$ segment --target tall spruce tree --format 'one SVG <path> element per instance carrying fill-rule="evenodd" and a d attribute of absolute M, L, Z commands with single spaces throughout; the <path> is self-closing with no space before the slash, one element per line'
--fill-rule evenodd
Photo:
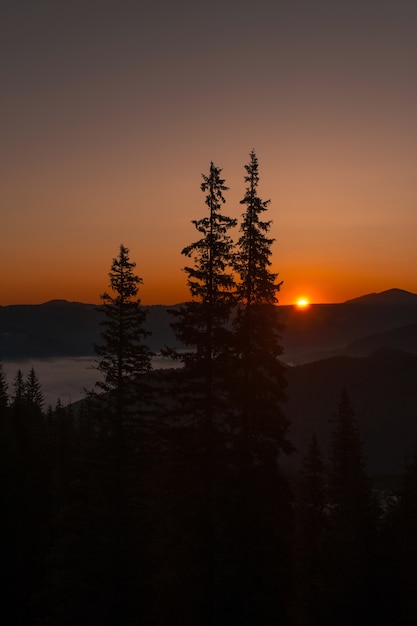
<path fill-rule="evenodd" d="M 351 537 L 353 532 L 361 532 L 366 526 L 372 509 L 370 495 L 370 483 L 366 471 L 366 466 L 354 408 L 349 393 L 343 387 L 334 417 L 335 428 L 333 435 L 330 456 L 329 479 L 329 495 L 332 506 L 332 517 L 336 520 L 340 531 L 344 528 L 346 532 L 346 537 Z"/>
<path fill-rule="evenodd" d="M 218 447 L 220 419 L 225 409 L 224 371 L 226 354 L 230 351 L 230 331 L 226 327 L 233 304 L 233 287 L 232 265 L 233 243 L 229 232 L 236 224 L 236 220 L 225 215 L 221 210 L 225 203 L 224 192 L 228 189 L 221 175 L 221 170 L 211 162 L 208 175 L 202 174 L 201 190 L 205 193 L 206 216 L 192 221 L 201 238 L 182 250 L 182 254 L 194 262 L 184 268 L 188 276 L 187 282 L 192 300 L 173 313 L 175 317 L 172 326 L 178 340 L 186 346 L 189 350 L 175 354 L 184 364 L 177 381 L 176 394 L 180 404 L 179 412 L 191 425 L 187 457 L 190 463 L 190 473 L 195 479 L 192 488 L 200 505 L 195 512 L 196 516 L 192 523 L 193 529 L 199 528 L 199 547 L 196 552 L 201 554 L 201 564 L 195 566 L 201 571 L 200 584 L 201 602 L 199 623 L 212 624 L 214 619 L 215 571 L 216 550 L 215 545 L 215 511 L 214 497 L 217 468 L 214 461 L 220 451 Z"/>
<path fill-rule="evenodd" d="M 137 294 L 142 280 L 134 271 L 136 264 L 130 260 L 129 251 L 124 245 L 120 245 L 119 255 L 113 260 L 109 274 L 111 293 L 105 292 L 101 297 L 103 304 L 100 310 L 104 316 L 101 336 L 104 343 L 95 347 L 98 358 L 98 368 L 105 378 L 96 385 L 105 393 L 98 396 L 95 410 L 97 419 L 101 421 L 100 433 L 97 439 L 96 462 L 97 481 L 106 501 L 107 516 L 102 527 L 103 548 L 106 564 L 103 574 L 100 592 L 106 598 L 108 621 L 102 623 L 129 622 L 129 614 L 136 611 L 133 607 L 139 604 L 142 596 L 143 554 L 137 545 L 143 530 L 143 500 L 141 490 L 141 454 L 145 432 L 146 417 L 151 410 L 152 392 L 149 380 L 152 353 L 144 339 L 150 334 L 144 327 L 146 313 Z M 136 586 L 136 594 L 131 590 Z"/>
<path fill-rule="evenodd" d="M 7 391 L 8 387 L 6 376 L 2 363 L 0 361 L 0 424 L 3 424 L 3 421 L 6 415 L 7 409 L 9 402 L 9 400 Z"/>
<path fill-rule="evenodd" d="M 370 481 L 367 475 L 364 456 L 354 408 L 349 393 L 343 387 L 334 417 L 335 427 L 331 446 L 328 479 L 329 510 L 325 554 L 328 575 L 327 586 L 328 598 L 326 604 L 328 608 L 326 624 L 334 624 L 336 619 L 338 623 L 349 625 L 363 619 L 362 623 L 371 623 L 375 608 L 374 586 L 375 544 L 375 508 L 373 504 Z"/>
<path fill-rule="evenodd" d="M 43 411 L 44 399 L 40 382 L 34 369 L 32 365 L 25 383 L 25 399 L 27 404 L 32 410 L 40 415 Z"/>
<path fill-rule="evenodd" d="M 215 386 L 219 384 L 219 377 L 215 382 L 215 374 L 228 345 L 228 332 L 224 326 L 229 318 L 233 300 L 232 294 L 234 282 L 231 270 L 233 247 L 230 231 L 236 224 L 236 220 L 222 214 L 221 209 L 225 201 L 223 193 L 228 189 L 219 169 L 211 161 L 209 175 L 202 174 L 201 190 L 206 193 L 205 200 L 209 215 L 192 222 L 202 237 L 183 249 L 182 254 L 193 260 L 193 264 L 183 268 L 188 276 L 187 284 L 193 301 L 184 304 L 179 311 L 171 311 L 176 318 L 172 326 L 178 340 L 190 348 L 187 352 L 178 353 L 177 357 L 181 359 L 194 380 L 197 376 L 203 382 L 202 391 L 204 398 L 205 429 L 212 429 Z M 201 407 L 201 393 L 198 401 Z"/>
<path fill-rule="evenodd" d="M 22 372 L 20 368 L 17 371 L 13 380 L 13 392 L 11 402 L 14 412 L 25 405 L 25 384 Z"/>
<path fill-rule="evenodd" d="M 276 304 L 281 282 L 277 282 L 277 274 L 271 271 L 271 247 L 274 241 L 269 235 L 271 221 L 261 219 L 271 201 L 263 201 L 258 193 L 259 179 L 258 158 L 252 149 L 245 177 L 246 189 L 241 204 L 245 206 L 234 261 L 237 284 L 237 308 L 233 323 L 234 336 L 233 357 L 229 370 L 230 398 L 235 436 L 233 442 L 237 472 L 235 503 L 236 517 L 233 526 L 233 543 L 238 556 L 231 582 L 235 599 L 232 610 L 238 613 L 241 624 L 285 622 L 286 603 L 289 592 L 288 588 L 290 507 L 290 489 L 279 468 L 278 457 L 282 451 L 289 452 L 293 449 L 287 439 L 288 421 L 280 406 L 286 396 L 285 365 L 279 360 L 283 351 L 281 337 L 283 329 Z"/>
<path fill-rule="evenodd" d="M 99 358 L 98 369 L 104 376 L 104 380 L 98 382 L 97 386 L 107 394 L 106 404 L 111 407 L 113 415 L 112 429 L 118 437 L 127 428 L 132 416 L 137 410 L 139 402 L 143 399 L 149 387 L 143 384 L 143 377 L 150 372 L 152 351 L 143 341 L 150 333 L 144 329 L 146 314 L 138 297 L 139 286 L 143 280 L 134 273 L 135 263 L 130 261 L 128 248 L 120 244 L 119 256 L 113 259 L 109 274 L 111 293 L 105 292 L 100 296 L 103 304 L 99 311 L 105 316 L 101 323 L 103 329 L 101 335 L 103 343 L 94 347 Z"/>
<path fill-rule="evenodd" d="M 256 455 L 273 463 L 281 450 L 290 451 L 291 447 L 285 438 L 289 424 L 281 409 L 281 404 L 286 396 L 285 366 L 280 360 L 283 350 L 281 338 L 283 329 L 277 306 L 277 294 L 283 282 L 277 282 L 278 274 L 271 272 L 271 247 L 275 239 L 268 237 L 272 221 L 261 220 L 262 214 L 267 210 L 270 200 L 264 201 L 258 196 L 259 172 L 257 155 L 251 150 L 249 164 L 245 165 L 246 175 L 244 179 L 247 184 L 245 194 L 240 203 L 246 207 L 241 225 L 241 235 L 237 243 L 234 265 L 238 280 L 236 292 L 238 304 L 238 310 L 234 324 L 235 334 L 235 349 L 234 360 L 236 401 L 240 408 L 240 424 L 242 439 L 242 453 L 247 457 L 246 463 Z"/>
<path fill-rule="evenodd" d="M 13 379 L 13 390 L 10 403 L 11 415 L 11 424 L 14 435 L 17 448 L 17 455 L 21 455 L 23 458 L 27 458 L 30 454 L 31 443 L 32 439 L 31 422 L 28 418 L 25 383 L 22 371 L 19 367 Z"/>

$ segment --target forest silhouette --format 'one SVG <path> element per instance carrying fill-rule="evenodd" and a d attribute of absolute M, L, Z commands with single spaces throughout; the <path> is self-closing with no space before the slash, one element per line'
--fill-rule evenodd
<path fill-rule="evenodd" d="M 109 291 L 101 294 L 101 340 L 94 346 L 101 378 L 77 405 L 45 406 L 41 385 L 33 367 L 26 378 L 19 369 L 9 393 L 4 370 L 0 365 L 0 480 L 3 505 L 2 528 L 3 611 L 20 624 L 91 625 L 138 624 L 168 626 L 273 626 L 343 626 L 391 623 L 401 626 L 416 624 L 416 591 L 417 453 L 408 461 L 398 482 L 373 485 L 368 470 L 354 404 L 348 387 L 337 389 L 331 425 L 332 438 L 325 452 L 315 431 L 304 432 L 307 444 L 300 471 L 287 471 L 284 460 L 295 452 L 285 408 L 289 390 L 282 341 L 285 330 L 277 302 L 281 283 L 271 269 L 270 221 L 264 219 L 270 203 L 259 196 L 259 166 L 253 150 L 245 167 L 243 210 L 237 242 L 231 236 L 238 222 L 224 214 L 226 186 L 221 169 L 212 164 L 201 185 L 205 203 L 205 216 L 193 221 L 199 239 L 182 250 L 191 300 L 171 310 L 173 333 L 181 346 L 165 346 L 165 355 L 179 362 L 182 367 L 151 370 L 152 351 L 147 342 L 146 311 L 138 297 L 142 281 L 124 244 L 109 268 Z"/>

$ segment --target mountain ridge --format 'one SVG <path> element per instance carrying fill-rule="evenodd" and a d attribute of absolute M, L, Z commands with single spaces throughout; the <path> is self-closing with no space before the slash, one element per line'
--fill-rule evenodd
<path fill-rule="evenodd" d="M 284 360 L 289 363 L 299 364 L 336 354 L 365 354 L 385 344 L 394 347 L 417 350 L 414 327 L 417 323 L 417 295 L 403 290 L 392 289 L 378 294 L 368 294 L 352 301 L 330 304 L 311 304 L 308 310 L 300 311 L 295 305 L 278 305 L 285 330 L 283 334 Z M 9 305 L 0 307 L 0 359 L 11 358 L 43 358 L 59 356 L 88 356 L 94 354 L 94 344 L 101 343 L 100 326 L 101 317 L 97 305 L 63 300 L 52 300 L 39 305 Z M 170 326 L 172 319 L 168 311 L 181 305 L 144 305 L 148 312 L 145 328 L 152 333 L 148 341 L 150 348 L 157 353 L 166 345 L 180 347 Z M 409 330 L 397 330 L 409 326 Z"/>
<path fill-rule="evenodd" d="M 401 299 L 411 301 L 417 300 L 417 294 L 400 288 L 391 288 L 380 292 L 372 292 L 350 299 L 340 302 L 320 303 L 311 303 L 311 305 L 332 305 L 354 303 L 359 302 L 376 301 L 397 302 Z M 60 298 L 54 298 L 44 302 L 35 304 L 31 303 L 18 304 L 0 305 L 0 308 L 28 306 L 40 306 L 51 305 L 68 304 L 83 305 L 91 307 L 100 307 L 100 304 L 69 300 Z M 156 303 L 143 306 L 147 307 L 163 307 L 168 308 L 180 306 L 181 302 L 178 302 L 173 304 Z M 294 306 L 293 304 L 277 305 L 280 306 Z"/>
<path fill-rule="evenodd" d="M 383 304 L 402 305 L 417 301 L 417 294 L 398 288 L 393 288 L 379 292 L 375 292 L 367 294 L 351 299 L 345 301 L 344 304 Z"/>

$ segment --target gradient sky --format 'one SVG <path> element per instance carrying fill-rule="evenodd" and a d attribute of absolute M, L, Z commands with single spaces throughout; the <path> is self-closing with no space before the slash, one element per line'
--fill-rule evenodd
<path fill-rule="evenodd" d="M 205 215 L 204 194 L 200 191 L 201 173 L 208 173 L 210 161 L 221 167 L 228 186 L 226 213 L 239 218 L 244 190 L 244 166 L 253 147 L 259 159 L 262 199 L 271 199 L 268 217 L 273 220 L 273 268 L 284 282 L 279 299 L 285 305 L 304 295 L 316 302 L 337 302 L 366 293 L 396 287 L 417 292 L 417 4 L 414 0 L 343 2 L 260 0 L 256 2 L 180 0 L 145 2 L 129 0 L 2 0 L 0 155 L 1 210 L 0 251 L 1 275 L 0 304 L 38 303 L 57 298 L 95 303 L 108 285 L 107 273 L 121 243 L 128 247 L 144 282 L 140 293 L 143 303 L 173 303 L 188 299 L 181 249 L 198 238 L 191 221 Z"/>

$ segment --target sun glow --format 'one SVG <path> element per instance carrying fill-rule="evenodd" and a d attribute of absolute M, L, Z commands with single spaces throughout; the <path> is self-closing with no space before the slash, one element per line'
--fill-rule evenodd
<path fill-rule="evenodd" d="M 302 297 L 297 299 L 296 304 L 297 308 L 302 309 L 307 309 L 310 303 L 308 299 L 304 297 Z"/>

